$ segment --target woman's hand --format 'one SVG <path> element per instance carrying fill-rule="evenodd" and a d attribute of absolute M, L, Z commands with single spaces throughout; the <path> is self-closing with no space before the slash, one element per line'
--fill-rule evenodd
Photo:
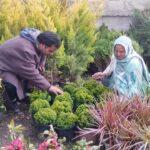
<path fill-rule="evenodd" d="M 92 75 L 92 77 L 93 79 L 98 80 L 99 78 L 99 80 L 103 79 L 106 75 L 106 73 L 102 72 L 98 72 Z"/>

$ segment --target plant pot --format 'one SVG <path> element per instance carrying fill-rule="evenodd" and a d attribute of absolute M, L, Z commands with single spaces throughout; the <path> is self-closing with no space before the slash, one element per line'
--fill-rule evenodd
<path fill-rule="evenodd" d="M 58 135 L 58 138 L 62 138 L 65 137 L 67 142 L 75 141 L 73 139 L 75 138 L 76 134 L 76 127 L 70 127 L 72 128 L 62 129 L 56 128 L 55 130 Z"/>

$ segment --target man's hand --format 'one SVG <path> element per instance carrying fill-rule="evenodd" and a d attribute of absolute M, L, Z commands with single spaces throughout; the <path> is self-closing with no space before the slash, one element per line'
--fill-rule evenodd
<path fill-rule="evenodd" d="M 104 78 L 106 75 L 106 73 L 102 72 L 98 72 L 92 75 L 92 78 L 96 80 L 100 79 L 100 80 Z"/>
<path fill-rule="evenodd" d="M 43 66 L 39 66 L 38 70 L 42 73 L 46 72 L 45 71 L 45 67 Z"/>
<path fill-rule="evenodd" d="M 52 86 L 49 88 L 49 92 L 52 92 L 57 95 L 63 94 L 63 91 L 57 87 L 56 86 Z"/>

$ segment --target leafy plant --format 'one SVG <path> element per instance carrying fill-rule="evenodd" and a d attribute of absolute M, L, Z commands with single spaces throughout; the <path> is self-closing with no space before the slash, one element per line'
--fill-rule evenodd
<path fill-rule="evenodd" d="M 35 90 L 30 94 L 30 101 L 31 103 L 37 99 L 41 99 L 46 100 L 49 102 L 51 101 L 51 97 L 47 91 Z"/>
<path fill-rule="evenodd" d="M 57 116 L 55 111 L 50 108 L 43 108 L 39 110 L 39 111 L 34 114 L 34 118 L 36 123 L 42 126 L 48 125 L 51 124 L 55 124 L 56 119 L 56 115 Z"/>
<path fill-rule="evenodd" d="M 78 87 L 76 83 L 70 83 L 72 84 L 65 85 L 63 88 L 64 91 L 68 92 L 71 96 L 72 97 L 74 97 L 74 94 L 76 90 Z"/>
<path fill-rule="evenodd" d="M 83 128 L 87 127 L 91 127 L 93 122 L 94 122 L 94 120 L 90 114 L 88 108 L 86 108 L 86 106 L 82 104 L 83 105 L 81 105 L 76 109 L 76 113 L 75 114 L 77 115 L 78 119 L 77 118 L 77 123 L 79 126 L 79 127 Z"/>
<path fill-rule="evenodd" d="M 62 112 L 58 115 L 56 122 L 56 126 L 60 129 L 67 129 L 73 127 L 75 125 L 77 118 L 77 116 L 71 112 L 66 112 L 68 113 Z"/>
<path fill-rule="evenodd" d="M 77 141 L 75 145 L 73 146 L 73 150 L 99 150 L 101 146 L 102 145 L 96 146 L 90 146 L 92 143 L 92 141 L 87 142 L 86 139 L 82 139 L 78 141 Z"/>
<path fill-rule="evenodd" d="M 61 102 L 57 100 L 53 103 L 53 104 L 51 108 L 58 114 L 60 114 L 62 112 L 72 112 L 72 108 L 71 104 L 67 101 L 61 101 Z"/>
<path fill-rule="evenodd" d="M 79 105 L 84 104 L 93 103 L 94 102 L 94 98 L 93 97 L 87 89 L 83 87 L 79 88 L 78 88 L 75 93 L 75 97 L 74 95 L 75 99 L 75 107 L 78 107 Z"/>
<path fill-rule="evenodd" d="M 142 148 L 146 149 L 146 150 L 150 148 L 150 144 L 149 140 L 150 136 L 149 127 L 149 114 L 150 102 L 145 99 L 142 101 L 139 97 L 135 97 L 129 101 L 124 98 L 116 96 L 113 96 L 109 98 L 105 102 L 102 108 L 98 108 L 98 107 L 90 109 L 90 113 L 94 119 L 97 123 L 96 123 L 94 128 L 90 128 L 82 129 L 80 132 L 82 136 L 86 135 L 87 134 L 94 135 L 98 134 L 99 136 L 100 143 L 105 142 L 109 143 L 109 147 L 107 148 L 114 149 L 120 149 L 118 148 L 125 149 L 142 149 Z"/>
<path fill-rule="evenodd" d="M 109 89 L 101 84 L 102 83 L 99 83 L 95 80 L 89 79 L 91 80 L 86 80 L 84 84 L 83 83 L 83 87 L 87 88 L 90 92 L 95 98 L 96 99 L 99 101 L 102 95 L 102 94 L 110 92 L 110 89 Z"/>
<path fill-rule="evenodd" d="M 51 106 L 49 104 L 46 100 L 38 99 L 34 101 L 33 101 L 30 106 L 29 110 L 31 114 L 35 114 L 36 112 L 42 108 L 46 108 Z"/>
<path fill-rule="evenodd" d="M 61 95 L 56 96 L 54 101 L 61 101 L 59 102 L 65 101 L 69 102 L 72 107 L 73 105 L 73 101 L 69 93 L 65 92 Z"/>
<path fill-rule="evenodd" d="M 140 49 L 139 53 L 142 53 L 143 52 L 142 50 L 144 49 L 144 56 L 149 55 L 149 51 L 150 45 L 149 47 L 150 41 L 150 31 L 149 33 L 150 25 L 149 27 L 150 23 L 150 19 L 149 15 L 150 13 L 149 9 L 146 9 L 142 11 L 135 10 L 135 12 L 134 12 L 132 17 L 133 21 L 133 22 L 129 31 L 128 30 L 128 34 L 138 41 L 138 42 L 142 47 L 142 48 L 139 46 L 134 49 Z"/>
<path fill-rule="evenodd" d="M 95 56 L 94 58 L 94 62 L 98 68 L 99 71 L 101 71 L 105 69 L 108 64 L 110 60 L 110 58 L 112 54 L 112 49 L 114 41 L 114 40 L 122 34 L 121 32 L 118 32 L 114 30 L 109 30 L 107 26 L 103 25 L 97 30 L 96 43 L 96 48 L 94 56 Z"/>

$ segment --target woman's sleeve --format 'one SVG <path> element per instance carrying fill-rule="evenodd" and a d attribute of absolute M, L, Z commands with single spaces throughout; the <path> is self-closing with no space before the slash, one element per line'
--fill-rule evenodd
<path fill-rule="evenodd" d="M 137 96 L 141 96 L 142 92 L 143 92 L 142 90 L 143 86 L 142 88 L 143 84 L 143 69 L 142 64 L 140 59 L 136 58 L 134 58 L 134 60 L 133 58 L 128 66 L 129 68 L 128 84 L 128 96 L 130 97 Z"/>

